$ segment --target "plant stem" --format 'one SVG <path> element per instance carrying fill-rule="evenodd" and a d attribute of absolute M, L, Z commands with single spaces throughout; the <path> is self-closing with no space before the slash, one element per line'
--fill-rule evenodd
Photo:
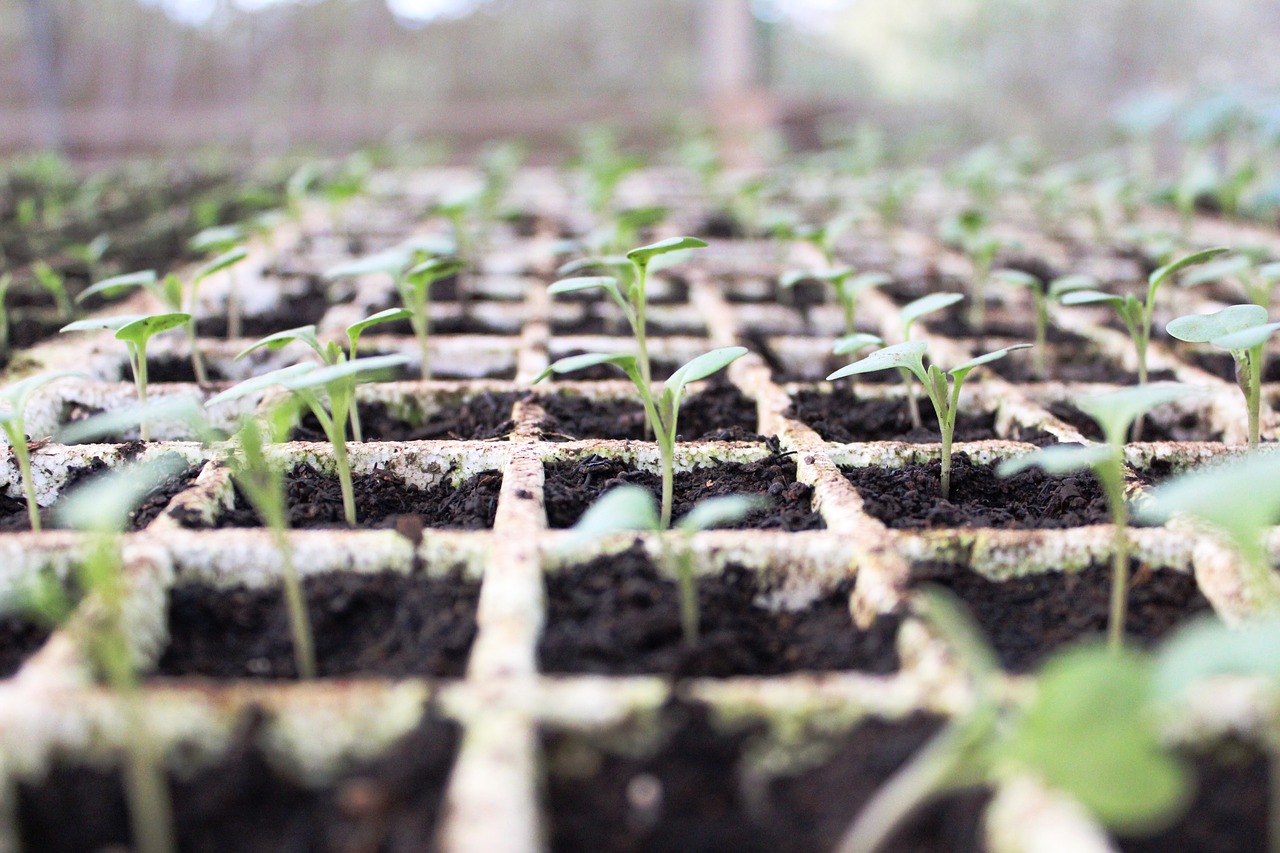
<path fill-rule="evenodd" d="M 638 347 L 638 357 L 642 377 L 646 387 L 651 386 L 651 367 L 647 347 L 646 318 L 646 310 L 647 264 L 635 263 L 637 277 L 635 294 L 631 300 L 634 306 L 636 320 L 634 329 Z"/>
<path fill-rule="evenodd" d="M 206 368 L 202 354 L 198 345 L 198 336 L 196 322 L 193 314 L 186 327 L 191 351 L 192 366 L 196 381 L 199 385 L 206 385 L 208 381 Z"/>
<path fill-rule="evenodd" d="M 1261 381 L 1262 363 L 1264 357 L 1263 345 L 1248 350 L 1243 366 L 1239 361 L 1236 366 L 1238 378 L 1242 367 L 1246 371 L 1241 384 L 1245 395 L 1248 414 L 1248 444 L 1250 448 L 1255 448 L 1259 445 L 1260 435 Z"/>
<path fill-rule="evenodd" d="M 952 381 L 950 391 L 950 396 L 944 399 L 944 405 L 937 408 L 942 441 L 941 460 L 941 495 L 943 499 L 949 499 L 950 494 L 952 461 L 951 456 L 951 451 L 954 435 L 954 430 L 958 409 L 960 382 Z M 946 393 L 945 387 L 939 389 L 939 393 Z"/>
<path fill-rule="evenodd" d="M 142 441 L 149 441 L 150 436 L 149 427 L 145 413 L 145 408 L 147 400 L 147 364 L 145 351 L 135 344 L 129 342 L 127 345 L 136 385 L 140 410 L 139 422 L 140 428 L 140 437 Z"/>
<path fill-rule="evenodd" d="M 685 644 L 691 647 L 697 644 L 699 633 L 699 614 L 697 592 L 694 576 L 693 557 L 691 542 L 687 539 L 682 543 L 678 552 L 674 549 L 667 538 L 672 533 L 668 530 L 659 535 L 664 559 L 676 574 L 681 616 L 682 636 Z"/>
<path fill-rule="evenodd" d="M 40 515 L 34 485 L 31 474 L 30 459 L 30 453 L 25 434 L 21 426 L 15 424 L 15 428 L 11 431 L 6 429 L 13 453 L 21 474 L 31 530 L 38 531 L 42 530 Z"/>
<path fill-rule="evenodd" d="M 919 407 L 918 397 L 914 383 L 912 382 L 913 374 L 905 368 L 898 368 L 901 377 L 906 390 L 908 411 L 913 429 L 922 429 L 922 420 Z"/>
<path fill-rule="evenodd" d="M 281 556 L 282 581 L 293 641 L 295 665 L 300 679 L 309 680 L 316 676 L 316 660 L 310 622 L 301 581 L 292 558 L 292 554 L 283 525 L 273 526 L 273 536 Z"/>
<path fill-rule="evenodd" d="M 1035 337 L 1034 370 L 1037 377 L 1042 380 L 1046 378 L 1048 370 L 1047 335 L 1048 316 L 1046 295 L 1038 288 L 1033 288 L 1033 298 L 1035 305 Z"/>
<path fill-rule="evenodd" d="M 414 328 L 420 349 L 421 365 L 420 373 L 423 380 L 430 379 L 431 375 L 428 345 L 429 329 L 429 301 L 428 286 L 423 288 L 421 295 L 414 307 Z"/>
<path fill-rule="evenodd" d="M 661 525 L 663 531 L 670 528 L 673 505 L 674 455 L 674 436 L 668 441 L 666 436 L 661 434 L 657 435 L 662 470 Z"/>
<path fill-rule="evenodd" d="M 857 302 L 856 296 L 847 292 L 845 285 L 842 281 L 836 285 L 837 296 L 842 308 L 845 334 L 850 336 L 856 332 L 855 321 Z"/>
<path fill-rule="evenodd" d="M 1127 612 L 1128 575 L 1129 567 L 1128 508 L 1124 498 L 1123 452 L 1121 448 L 1113 448 L 1114 458 L 1097 472 L 1111 508 L 1113 528 L 1112 578 L 1108 627 L 1108 646 L 1113 651 L 1119 651 L 1123 645 Z"/>
<path fill-rule="evenodd" d="M 238 294 L 238 278 L 235 273 L 234 269 L 228 269 L 229 281 L 229 289 L 227 298 L 228 328 L 227 337 L 230 339 L 239 338 L 241 334 L 241 323 Z"/>
<path fill-rule="evenodd" d="M 348 525 L 354 527 L 357 523 L 357 516 L 351 471 L 347 454 L 345 441 L 339 437 L 339 441 L 332 441 L 335 464 L 339 479 L 344 508 L 344 516 Z"/>
<path fill-rule="evenodd" d="M 141 696 L 135 685 L 123 695 L 129 742 L 124 769 L 127 798 L 129 802 L 130 828 L 139 853 L 173 853 L 175 846 L 172 834 L 172 812 L 169 794 L 160 759 L 156 754 L 141 709 Z"/>

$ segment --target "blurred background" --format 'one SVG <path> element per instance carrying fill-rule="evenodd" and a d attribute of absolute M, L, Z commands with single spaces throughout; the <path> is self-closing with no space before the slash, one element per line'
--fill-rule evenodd
<path fill-rule="evenodd" d="M 656 144 L 684 124 L 715 126 L 742 151 L 770 143 L 802 150 L 848 138 L 869 124 L 885 129 L 894 143 L 963 148 L 991 139 L 1025 135 L 1056 155 L 1073 156 L 1114 140 L 1118 130 L 1165 126 L 1175 135 L 1189 101 L 1201 105 L 1200 121 L 1211 121 L 1245 102 L 1259 116 L 1279 115 L 1271 95 L 1280 83 L 1280 4 L 1250 0 L 0 0 L 0 153 L 54 148 L 82 162 L 214 150 L 264 157 L 289 152 L 341 153 L 362 145 L 431 139 L 438 156 L 465 160 L 482 140 L 516 134 L 532 142 L 536 160 L 559 155 L 581 122 L 611 122 L 632 145 Z"/>

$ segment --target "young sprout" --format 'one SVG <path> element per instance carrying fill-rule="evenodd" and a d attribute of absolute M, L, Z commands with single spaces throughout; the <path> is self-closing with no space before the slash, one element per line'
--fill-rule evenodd
<path fill-rule="evenodd" d="M 1184 276 L 1181 281 L 1182 286 L 1191 287 L 1230 278 L 1239 284 L 1249 302 L 1270 309 L 1274 287 L 1280 279 L 1280 263 L 1274 262 L 1258 264 L 1248 255 L 1242 253 L 1223 258 L 1203 265 Z"/>
<path fill-rule="evenodd" d="M 12 284 L 13 279 L 11 273 L 0 274 L 0 361 L 7 357 L 10 347 L 10 323 L 6 304 L 8 292 Z"/>
<path fill-rule="evenodd" d="M 121 537 L 130 513 L 142 498 L 186 463 L 174 455 L 139 463 L 101 475 L 60 502 L 56 513 L 60 524 L 90 533 L 89 546 L 76 567 L 77 579 L 86 597 L 92 599 L 92 608 L 82 607 L 67 628 L 91 663 L 118 697 L 124 724 L 124 748 L 123 775 L 132 839 L 139 853 L 171 853 L 175 850 L 170 799 L 161 757 L 147 719 L 134 650 L 128 627 L 128 592 L 124 578 Z"/>
<path fill-rule="evenodd" d="M 239 306 L 237 277 L 233 268 L 248 257 L 247 250 L 241 247 L 232 246 L 205 263 L 195 271 L 188 297 L 188 311 L 194 315 L 197 308 L 197 294 L 199 286 L 204 280 L 217 273 L 227 271 L 229 284 L 226 307 L 227 315 L 227 337 L 233 339 L 241 336 L 241 320 Z M 243 233 L 237 228 L 236 234 Z"/>
<path fill-rule="evenodd" d="M 684 534 L 680 547 L 675 549 L 666 537 L 659 537 L 665 560 L 677 577 L 683 639 L 688 646 L 696 645 L 699 633 L 699 615 L 694 573 L 692 537 L 695 532 L 734 522 L 767 503 L 763 497 L 734 495 L 709 498 L 698 503 L 675 523 L 674 528 Z M 594 503 L 573 527 L 570 542 L 593 538 L 624 530 L 648 531 L 661 533 L 668 528 L 662 523 L 652 494 L 645 488 L 634 485 L 624 485 L 611 490 Z"/>
<path fill-rule="evenodd" d="M 1243 578 L 1250 596 L 1261 609 L 1274 610 L 1280 607 L 1280 591 L 1267 547 L 1265 534 L 1280 518 L 1280 454 L 1254 451 L 1222 463 L 1195 469 L 1152 489 L 1138 513 L 1141 519 L 1160 522 L 1179 515 L 1185 515 L 1206 523 L 1222 533 L 1243 559 Z"/>
<path fill-rule="evenodd" d="M 916 299 L 899 309 L 899 327 L 904 341 L 910 341 L 912 328 L 916 321 L 928 315 L 944 309 L 963 300 L 963 295 L 956 293 L 934 293 Z M 912 381 L 912 373 L 904 368 L 899 371 L 907 396 L 908 409 L 913 429 L 919 429 L 923 426 L 919 408 L 916 386 Z"/>
<path fill-rule="evenodd" d="M 25 417 L 27 406 L 34 394 L 52 382 L 75 375 L 70 370 L 32 376 L 0 390 L 0 427 L 6 438 L 20 473 L 32 531 L 41 531 L 40 509 L 36 499 L 35 487 L 32 477 Z"/>
<path fill-rule="evenodd" d="M 829 375 L 827 379 L 831 381 L 853 375 L 893 368 L 908 369 L 923 385 L 936 413 L 942 440 L 940 490 L 942 498 L 947 499 L 950 495 L 951 449 L 958 412 L 961 389 L 970 372 L 979 366 L 998 360 L 1014 350 L 1030 348 L 1032 344 L 1017 344 L 979 356 L 946 371 L 933 364 L 926 368 L 923 361 L 928 345 L 922 341 L 910 341 L 882 349 Z"/>
<path fill-rule="evenodd" d="M 827 268 L 834 268 L 838 266 L 835 254 L 836 245 L 841 237 L 852 228 L 856 220 L 855 214 L 848 212 L 836 216 L 817 226 L 799 226 L 793 228 L 791 237 L 810 244 L 819 251 Z"/>
<path fill-rule="evenodd" d="M 1124 323 L 1135 346 L 1140 384 L 1146 384 L 1148 375 L 1147 355 L 1157 292 L 1161 285 L 1185 268 L 1204 263 L 1226 252 L 1226 248 L 1212 248 L 1189 255 L 1161 267 L 1150 274 L 1145 299 L 1140 299 L 1132 294 L 1116 295 L 1094 290 L 1078 290 L 1064 294 L 1060 300 L 1063 305 L 1105 304 L 1112 306 Z"/>
<path fill-rule="evenodd" d="M 74 318 L 74 309 L 66 289 L 64 276 L 55 270 L 42 260 L 36 260 L 31 267 L 37 282 L 53 299 L 59 316 L 64 322 L 68 322 Z"/>
<path fill-rule="evenodd" d="M 64 248 L 67 253 L 84 265 L 90 281 L 98 280 L 102 277 L 100 274 L 103 268 L 103 260 L 110 245 L 110 236 L 103 232 L 85 244 L 73 244 Z"/>
<path fill-rule="evenodd" d="M 1108 631 L 1109 646 L 1118 650 L 1123 642 L 1127 609 L 1130 545 L 1128 536 L 1129 510 L 1125 497 L 1124 450 L 1126 437 L 1134 421 L 1155 407 L 1174 401 L 1194 392 L 1189 387 L 1176 385 L 1145 385 L 1081 398 L 1074 401 L 1077 408 L 1095 421 L 1103 431 L 1105 443 L 1087 446 L 1067 445 L 1047 447 L 1028 455 L 1004 461 L 997 469 L 998 476 L 1010 476 L 1031 467 L 1039 467 L 1052 475 L 1090 469 L 1099 481 L 1107 500 L 1113 522 L 1112 577 Z"/>
<path fill-rule="evenodd" d="M 656 439 L 661 460 L 662 494 L 660 522 L 663 530 L 670 526 L 673 501 L 674 453 L 678 432 L 679 411 L 688 384 L 709 377 L 748 352 L 745 347 L 723 347 L 696 357 L 675 371 L 664 383 L 661 394 L 655 397 L 649 381 L 642 373 L 637 356 L 626 354 L 587 354 L 560 359 L 549 366 L 534 381 L 534 385 L 553 374 L 563 374 L 601 364 L 611 364 L 621 369 L 634 384 L 643 404 L 648 424 Z"/>
<path fill-rule="evenodd" d="M 1065 294 L 1078 290 L 1093 289 L 1096 285 L 1091 277 L 1081 275 L 1063 276 L 1047 284 L 1037 277 L 1021 270 L 1001 269 L 992 273 L 992 280 L 1014 287 L 1025 287 L 1032 294 L 1035 310 L 1034 318 L 1035 336 L 1034 370 L 1037 377 L 1044 379 L 1048 373 L 1049 349 L 1047 345 L 1048 315 L 1048 302 L 1060 301 Z"/>
<path fill-rule="evenodd" d="M 64 326 L 60 332 L 100 330 L 114 330 L 116 339 L 125 343 L 140 405 L 145 405 L 147 400 L 147 360 L 146 351 L 149 341 L 154 335 L 186 325 L 192 316 L 185 313 L 168 313 L 148 316 L 122 315 L 80 320 Z M 143 419 L 140 425 L 140 435 L 143 442 L 150 439 L 147 419 Z"/>
<path fill-rule="evenodd" d="M 603 289 L 621 309 L 630 326 L 637 345 L 637 360 L 641 377 L 646 386 L 651 383 L 651 366 L 648 354 L 646 328 L 647 282 L 650 268 L 659 258 L 690 249 L 707 247 L 707 242 L 691 237 L 674 237 L 631 250 L 624 258 L 630 263 L 630 275 L 623 288 L 618 277 L 600 276 L 568 278 L 556 282 L 547 289 L 551 295 L 597 289 Z M 600 265 L 602 261 L 592 260 L 589 265 Z M 613 259 L 606 258 L 604 263 L 612 263 Z M 573 264 L 566 269 L 574 269 Z"/>
<path fill-rule="evenodd" d="M 1280 323 L 1267 323 L 1267 309 L 1255 304 L 1229 306 L 1209 315 L 1189 315 L 1173 319 L 1167 326 L 1168 334 L 1179 340 L 1196 343 L 1207 343 L 1230 352 L 1235 364 L 1236 381 L 1244 395 L 1248 412 L 1248 444 L 1254 448 L 1259 444 L 1262 372 L 1265 343 L 1276 330 L 1280 328 Z"/>
<path fill-rule="evenodd" d="M 870 289 L 891 283 L 891 277 L 884 272 L 874 271 L 856 273 L 852 267 L 842 266 L 833 269 L 809 272 L 797 270 L 786 272 L 779 281 L 779 285 L 785 289 L 793 288 L 799 282 L 810 279 L 826 282 L 831 285 L 837 300 L 842 310 L 845 336 L 856 333 L 856 313 L 858 301 L 862 294 Z"/>
<path fill-rule="evenodd" d="M 880 788 L 863 807 L 835 849 L 836 853 L 877 853 L 909 816 L 925 803 L 948 792 L 979 786 L 997 786 L 1015 776 L 1031 775 L 1076 801 L 1106 827 L 1124 834 L 1151 832 L 1173 820 L 1187 803 L 1190 791 L 1188 771 L 1163 741 L 1155 724 L 1153 672 L 1149 659 L 1136 651 L 1111 652 L 1095 646 L 1077 646 L 1054 655 L 1039 669 L 1029 690 L 1010 690 L 996 656 L 961 604 L 942 589 L 925 588 L 916 595 L 915 610 L 955 652 L 973 683 L 974 701 L 968 709 L 954 717 Z"/>
<path fill-rule="evenodd" d="M 208 400 L 206 405 L 211 406 L 250 395 L 278 385 L 297 397 L 315 416 L 331 445 L 343 500 L 345 520 L 353 527 L 358 521 L 351 471 L 347 453 L 347 426 L 354 401 L 356 384 L 360 379 L 406 364 L 409 358 L 401 354 L 346 360 L 339 354 L 334 363 L 321 366 L 308 362 L 280 369 L 245 380 Z M 272 346 L 270 339 L 265 339 L 254 346 Z"/>
<path fill-rule="evenodd" d="M 586 128 L 580 135 L 578 162 L 585 181 L 585 194 L 588 206 L 597 223 L 607 219 L 614 202 L 618 187 L 626 176 L 643 167 L 643 162 L 639 157 L 625 154 L 620 150 L 616 133 L 603 125 Z"/>

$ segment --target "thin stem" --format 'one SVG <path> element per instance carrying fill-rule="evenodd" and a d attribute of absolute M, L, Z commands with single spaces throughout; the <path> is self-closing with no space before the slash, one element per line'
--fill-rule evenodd
<path fill-rule="evenodd" d="M 344 516 L 348 525 L 354 527 L 357 523 L 357 516 L 351 472 L 348 458 L 344 431 L 347 415 L 340 400 L 335 400 L 331 389 L 330 398 L 335 410 L 331 417 L 314 394 L 306 393 L 303 398 L 317 418 L 333 449 L 335 468 L 339 479 L 344 509 Z"/>
<path fill-rule="evenodd" d="M 856 333 L 855 321 L 857 302 L 856 295 L 847 291 L 845 283 L 841 282 L 836 285 L 836 293 L 842 308 L 845 334 L 850 335 Z"/>
<path fill-rule="evenodd" d="M 186 328 L 191 352 L 192 366 L 196 381 L 199 385 L 206 385 L 208 381 L 206 368 L 203 356 L 198 344 L 198 333 L 194 313 L 191 319 L 187 321 Z"/>
<path fill-rule="evenodd" d="M 424 286 L 419 297 L 415 300 L 414 313 L 414 328 L 420 349 L 421 365 L 421 378 L 425 380 L 430 379 L 431 375 L 429 349 L 429 286 Z"/>
<path fill-rule="evenodd" d="M 662 529 L 666 530 L 670 527 L 673 505 L 674 455 L 674 439 L 660 433 L 657 437 L 662 471 L 661 522 Z"/>
<path fill-rule="evenodd" d="M 1046 378 L 1048 370 L 1047 334 L 1048 316 L 1046 295 L 1038 288 L 1033 288 L 1033 298 L 1035 305 L 1035 337 L 1034 368 L 1036 376 L 1042 380 Z"/>
<path fill-rule="evenodd" d="M 676 574 L 681 617 L 682 635 L 684 643 L 691 647 L 697 644 L 699 633 L 699 615 L 697 593 L 694 575 L 691 542 L 687 536 L 677 551 L 668 540 L 671 531 L 663 531 L 659 538 L 665 562 Z"/>
<path fill-rule="evenodd" d="M 916 388 L 912 381 L 913 375 L 907 368 L 898 368 L 901 377 L 906 390 L 908 411 L 913 429 L 919 430 L 923 427 Z"/>
<path fill-rule="evenodd" d="M 950 494 L 952 461 L 951 456 L 951 451 L 954 435 L 955 420 L 957 415 L 960 381 L 952 381 L 949 398 L 944 398 L 943 406 L 938 406 L 937 396 L 933 394 L 938 415 L 942 441 L 941 474 L 941 495 L 943 499 L 949 499 Z"/>
<path fill-rule="evenodd" d="M 1238 360 L 1236 366 L 1238 377 L 1242 367 L 1246 372 L 1241 385 L 1245 395 L 1248 413 L 1248 443 L 1250 448 L 1257 448 L 1260 439 L 1261 375 L 1264 347 L 1260 345 L 1249 350 L 1245 356 L 1243 366 Z"/>
<path fill-rule="evenodd" d="M 1128 578 L 1129 566 L 1128 509 L 1123 492 L 1122 448 L 1113 448 L 1114 458 L 1097 472 L 1111 509 L 1113 523 L 1112 578 L 1108 627 L 1108 647 L 1117 652 L 1123 645 L 1127 615 Z"/>
<path fill-rule="evenodd" d="M 22 476 L 24 493 L 30 523 L 31 531 L 40 531 L 42 527 L 35 489 L 32 479 L 30 463 L 30 453 L 26 438 L 25 432 L 20 423 L 15 423 L 12 430 L 6 429 L 13 453 Z"/>
<path fill-rule="evenodd" d="M 227 326 L 227 338 L 232 339 L 241 337 L 241 322 L 238 293 L 238 278 L 233 267 L 227 270 L 229 278 L 229 288 L 227 302 L 228 321 Z"/>
<path fill-rule="evenodd" d="M 128 343 L 128 347 L 138 393 L 138 398 L 140 410 L 140 436 L 142 441 L 149 441 L 150 433 L 145 411 L 147 399 L 147 364 L 145 352 L 139 345 Z"/>
<path fill-rule="evenodd" d="M 136 687 L 126 691 L 123 697 L 129 738 L 124 771 L 129 810 L 131 832 L 139 853 L 173 853 L 175 846 L 172 830 L 173 820 L 169 793 L 160 757 L 156 753 L 152 738 L 144 720 L 141 707 L 142 699 Z"/>
<path fill-rule="evenodd" d="M 638 348 L 638 356 L 642 378 L 647 388 L 651 383 L 651 367 L 647 347 L 646 314 L 647 297 L 646 293 L 647 283 L 647 263 L 635 263 L 637 279 L 635 292 L 632 299 L 636 317 L 634 327 Z"/>
<path fill-rule="evenodd" d="M 283 524 L 273 525 L 273 536 L 281 556 L 282 581 L 293 641 L 295 665 L 300 679 L 309 680 L 316 676 L 316 661 L 311 627 L 301 580 L 296 569 Z"/>

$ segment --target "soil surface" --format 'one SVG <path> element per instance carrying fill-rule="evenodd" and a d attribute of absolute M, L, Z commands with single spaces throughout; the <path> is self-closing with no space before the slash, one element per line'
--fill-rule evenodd
<path fill-rule="evenodd" d="M 1223 441 L 1222 430 L 1213 429 L 1198 412 L 1175 412 L 1173 419 L 1150 415 L 1145 418 L 1141 438 L 1143 442 L 1162 441 Z M 1079 430 L 1084 437 L 1095 441 L 1103 441 L 1104 436 L 1096 421 L 1067 401 L 1054 401 L 1043 406 L 1054 416 Z"/>
<path fill-rule="evenodd" d="M 148 384 L 169 383 L 196 383 L 194 368 L 189 357 L 170 356 L 148 357 Z M 228 381 L 228 377 L 222 372 L 218 366 L 206 357 L 205 366 L 208 382 Z M 133 382 L 132 369 L 125 363 L 121 368 L 119 377 L 120 381 Z"/>
<path fill-rule="evenodd" d="M 1008 478 L 997 477 L 993 466 L 973 464 L 965 454 L 953 455 L 950 499 L 940 498 L 940 460 L 891 468 L 876 466 L 842 468 L 846 477 L 859 489 L 866 512 L 893 529 L 981 528 L 1054 529 L 1109 523 L 1110 516 L 1102 489 L 1091 473 L 1050 475 L 1035 467 Z"/>
<path fill-rule="evenodd" d="M 240 334 L 242 338 L 257 339 L 282 330 L 320 323 L 329 308 L 329 302 L 322 283 L 318 278 L 311 281 L 308 288 L 300 292 L 282 293 L 280 303 L 272 310 L 262 314 L 243 314 L 240 319 Z M 206 338 L 227 338 L 228 321 L 225 315 L 197 319 L 197 335 Z"/>
<path fill-rule="evenodd" d="M 126 530 L 131 531 L 141 530 L 161 513 L 175 496 L 193 484 L 201 469 L 202 465 L 194 465 L 168 478 L 149 493 L 129 516 Z M 98 474 L 108 471 L 109 467 L 99 459 L 92 464 L 73 469 L 54 503 L 39 510 L 43 529 L 55 529 L 60 526 L 55 516 L 58 501 L 74 492 L 77 486 Z M 0 493 L 0 532 L 15 532 L 31 530 L 25 499 Z"/>
<path fill-rule="evenodd" d="M 741 344 L 758 353 L 770 368 L 773 381 L 779 384 L 795 382 L 826 382 L 826 376 L 855 361 L 857 356 L 828 354 L 819 362 L 792 366 L 774 347 L 769 336 L 749 330 L 742 335 Z M 863 374 L 856 377 L 858 383 L 880 385 L 902 382 L 898 371 L 886 370 Z M 833 387 L 844 389 L 850 389 L 850 380 L 836 380 Z"/>
<path fill-rule="evenodd" d="M 0 615 L 0 678 L 8 678 L 14 675 L 28 658 L 42 647 L 52 633 L 50 628 L 17 615 Z"/>
<path fill-rule="evenodd" d="M 1019 351 L 984 366 L 1008 381 L 1019 384 L 1052 381 L 1082 383 L 1107 383 L 1121 385 L 1133 385 L 1138 383 L 1138 374 L 1134 371 L 1125 370 L 1112 359 L 1098 352 L 1088 344 L 1077 346 L 1051 345 L 1046 377 L 1039 377 L 1034 370 L 1034 351 Z M 1151 372 L 1151 381 L 1171 381 L 1175 378 L 1171 371 L 1161 370 Z"/>
<path fill-rule="evenodd" d="M 1268 761 L 1255 748 L 1236 742 L 1215 744 L 1212 750 L 1194 758 L 1195 796 L 1186 813 L 1173 825 L 1153 835 L 1117 839 L 1121 853 L 1241 853 L 1265 847 L 1260 840 L 1267 837 L 1268 793 Z"/>
<path fill-rule="evenodd" d="M 616 318 L 602 316 L 591 311 L 590 306 L 596 303 L 588 303 L 579 317 L 554 319 L 550 321 L 551 334 L 559 336 L 592 335 L 616 336 L 630 341 L 632 332 L 625 318 Z M 668 336 L 691 336 L 700 337 L 706 334 L 705 326 L 686 324 L 669 324 L 646 318 L 646 335 L 650 338 Z"/>
<path fill-rule="evenodd" d="M 429 710 L 421 723 L 379 757 L 362 762 L 342 775 L 333 786 L 317 790 L 301 786 L 274 766 L 264 754 L 264 714 L 251 712 L 222 759 L 185 780 L 169 776 L 177 847 L 185 853 L 279 853 L 284 850 L 311 853 L 353 853 L 358 850 L 385 853 L 432 853 L 438 848 L 433 838 L 443 809 L 444 793 L 460 740 L 459 726 Z M 123 848 L 130 843 L 128 816 L 119 771 L 94 770 L 58 761 L 43 781 L 18 785 L 16 811 L 22 849 L 44 853 L 78 853 Z"/>
<path fill-rule="evenodd" d="M 486 529 L 492 527 L 501 483 L 501 472 L 489 471 L 473 475 L 455 489 L 444 481 L 424 490 L 408 484 L 396 474 L 380 470 L 372 473 L 353 475 L 353 482 L 359 529 L 394 528 L 408 515 L 430 528 Z M 293 469 L 285 480 L 290 528 L 301 529 L 346 528 L 339 478 L 321 473 L 307 464 Z M 261 527 L 261 522 L 251 504 L 237 488 L 235 506 L 217 517 L 216 527 Z"/>
<path fill-rule="evenodd" d="M 304 578 L 304 587 L 316 650 L 318 674 L 322 677 L 361 676 L 459 678 L 463 675 L 474 634 L 479 582 L 466 579 L 458 568 L 441 577 L 387 571 L 372 574 L 330 573 Z M 181 584 L 170 590 L 168 614 L 169 643 L 157 665 L 156 675 L 279 679 L 297 678 L 289 620 L 281 587 L 220 589 L 198 584 Z"/>
<path fill-rule="evenodd" d="M 535 399 L 547 415 L 538 425 L 547 440 L 607 439 L 630 440 L 652 440 L 646 431 L 646 420 L 642 403 L 632 399 L 594 399 L 576 395 L 555 394 L 541 396 Z M 758 423 L 756 403 L 730 383 L 716 383 L 704 391 L 688 398 L 680 407 L 679 432 L 681 441 L 763 441 L 764 437 L 755 432 Z"/>
<path fill-rule="evenodd" d="M 889 777 L 937 731 L 940 721 L 920 714 L 895 723 L 870 718 L 831 745 L 826 759 L 797 773 L 764 779 L 746 773 L 744 754 L 759 729 L 729 733 L 716 729 L 704 707 L 672 704 L 664 710 L 662 721 L 671 733 L 653 754 L 639 758 L 599 752 L 568 733 L 542 733 L 549 766 L 548 786 L 550 849 L 555 853 L 668 853 L 675 850 L 708 853 L 830 853 L 854 816 Z M 974 853 L 981 850 L 980 822 L 988 796 L 980 792 L 944 798 L 920 809 L 882 849 L 886 853 Z M 659 795 L 651 806 L 640 797 L 649 792 Z"/>
<path fill-rule="evenodd" d="M 677 583 L 658 572 L 638 546 L 621 554 L 604 556 L 546 575 L 548 609 L 547 622 L 539 647 L 540 667 L 547 672 L 622 675 L 655 673 L 683 677 L 767 676 L 799 671 L 856 670 L 884 674 L 897 670 L 896 617 L 882 616 L 867 633 L 855 628 L 848 608 L 853 581 L 842 582 L 837 588 L 797 612 L 771 611 L 756 602 L 764 592 L 759 573 L 731 564 L 720 574 L 697 579 L 700 625 L 698 642 L 691 646 L 683 642 Z"/>
<path fill-rule="evenodd" d="M 922 429 L 912 427 L 907 400 L 900 398 L 858 398 L 852 394 L 839 391 L 828 393 L 807 389 L 798 389 L 792 396 L 792 404 L 785 414 L 810 426 L 826 441 L 841 443 L 878 441 L 900 441 L 914 443 L 937 443 L 941 441 L 937 418 L 932 406 L 922 391 L 919 401 Z M 995 413 L 962 411 L 957 418 L 954 442 L 978 441 L 1002 438 L 995 430 Z M 1024 441 L 1037 439 L 1051 441 L 1052 437 L 1038 431 L 1027 431 Z"/>
<path fill-rule="evenodd" d="M 819 513 L 811 509 L 812 487 L 796 481 L 795 463 L 783 457 L 771 457 L 750 463 L 728 463 L 676 473 L 674 479 L 673 519 L 678 519 L 702 499 L 720 495 L 764 495 L 770 499 L 770 506 L 750 512 L 743 520 L 725 527 L 733 529 L 764 529 L 794 531 L 823 529 L 825 525 Z M 547 516 L 551 528 L 571 527 L 595 500 L 611 489 L 624 484 L 641 485 L 660 497 L 661 475 L 633 469 L 624 461 L 599 457 L 593 454 L 580 460 L 546 464 L 544 491 Z"/>
<path fill-rule="evenodd" d="M 384 402 L 363 402 L 358 404 L 363 437 L 367 441 L 478 440 L 504 437 L 514 429 L 512 417 L 514 403 L 528 395 L 522 392 L 483 393 L 431 414 L 421 424 L 414 424 L 396 417 Z M 293 441 L 327 441 L 326 437 L 314 415 L 308 412 L 294 433 Z"/>
<path fill-rule="evenodd" d="M 1084 639 L 1102 640 L 1107 629 L 1111 577 L 1110 566 L 1093 565 L 1077 572 L 1053 572 L 1037 573 L 1000 582 L 990 580 L 960 564 L 929 562 L 913 566 L 912 583 L 939 584 L 962 598 L 993 645 L 1004 668 L 1016 672 L 1028 671 L 1057 649 Z M 1172 570 L 1148 570 L 1135 560 L 1131 561 L 1126 636 L 1131 640 L 1148 647 L 1190 617 L 1211 610 L 1190 574 Z"/>

